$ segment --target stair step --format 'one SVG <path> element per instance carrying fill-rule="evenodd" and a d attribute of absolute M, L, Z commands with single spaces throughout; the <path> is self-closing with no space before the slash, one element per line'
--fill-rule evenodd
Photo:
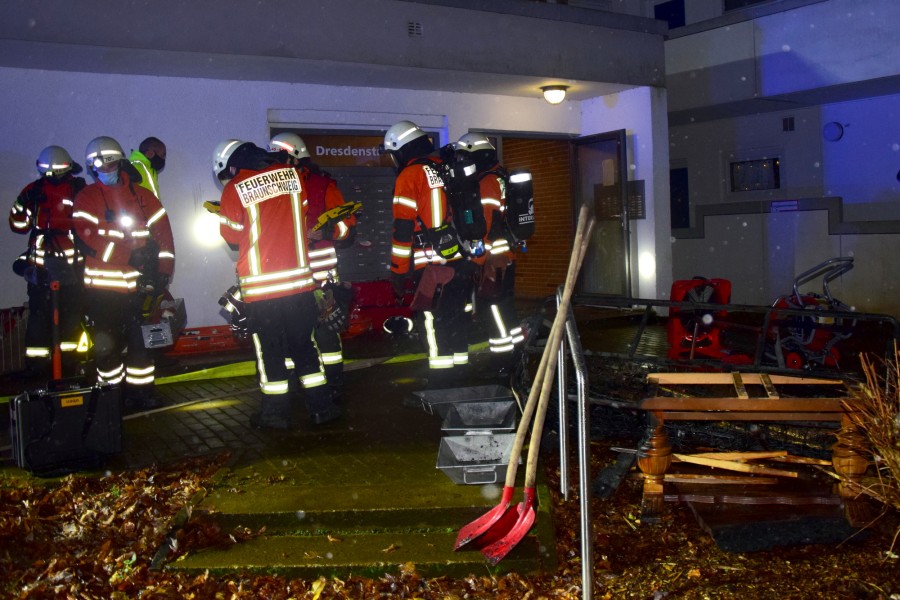
<path fill-rule="evenodd" d="M 167 570 L 202 573 L 207 571 L 212 575 L 239 572 L 282 575 L 289 578 L 315 579 L 321 576 L 345 578 L 349 576 L 383 577 L 385 573 L 396 573 L 400 564 L 413 563 L 418 573 L 426 577 L 444 576 L 464 577 L 474 573 L 484 574 L 486 569 L 496 573 L 514 572 L 527 573 L 553 569 L 555 561 L 554 550 L 542 545 L 534 534 L 527 536 L 495 567 L 490 567 L 478 550 L 453 551 L 457 531 L 447 532 L 393 532 L 336 536 L 262 536 L 236 544 L 226 549 L 208 549 L 193 553 L 166 565 Z"/>
<path fill-rule="evenodd" d="M 496 505 L 502 489 L 476 486 L 446 486 L 437 493 L 433 485 L 405 486 L 400 494 L 395 486 L 307 486 L 279 485 L 262 489 L 246 488 L 241 490 L 220 488 L 211 492 L 197 508 L 210 513 L 223 528 L 242 525 L 255 530 L 263 526 L 270 530 L 294 532 L 306 532 L 327 529 L 332 530 L 430 527 L 428 528 L 456 527 L 477 517 Z"/>

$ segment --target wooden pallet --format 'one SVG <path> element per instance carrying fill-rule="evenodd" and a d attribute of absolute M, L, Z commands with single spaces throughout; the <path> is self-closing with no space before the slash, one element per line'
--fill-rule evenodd
<path fill-rule="evenodd" d="M 674 459 L 685 460 L 685 455 L 674 455 L 665 429 L 665 421 L 824 422 L 840 423 L 831 463 L 836 473 L 848 481 L 839 485 L 839 496 L 844 499 L 853 498 L 857 493 L 851 484 L 859 481 L 869 464 L 869 458 L 864 449 L 863 438 L 849 415 L 850 407 L 846 401 L 852 391 L 845 382 L 838 380 L 736 372 L 732 373 L 657 373 L 649 375 L 650 394 L 639 402 L 639 408 L 648 412 L 647 432 L 638 452 L 638 465 L 644 476 L 642 508 L 642 520 L 652 522 L 658 520 L 664 509 L 666 474 Z M 791 477 L 793 471 L 774 469 L 748 464 L 746 460 L 731 461 L 694 455 L 688 462 L 764 476 Z"/>

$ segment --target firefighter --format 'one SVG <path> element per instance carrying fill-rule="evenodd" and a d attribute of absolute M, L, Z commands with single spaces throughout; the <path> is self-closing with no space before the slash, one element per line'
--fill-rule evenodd
<path fill-rule="evenodd" d="M 345 201 L 334 179 L 314 163 L 301 137 L 293 133 L 285 132 L 276 135 L 269 141 L 268 152 L 278 153 L 280 159 L 300 170 L 301 183 L 305 188 L 308 200 L 306 220 L 309 257 L 313 276 L 319 286 L 316 295 L 319 302 L 321 317 L 316 324 L 313 337 L 323 363 L 329 389 L 334 399 L 340 398 L 343 381 L 343 357 L 340 333 L 349 315 L 349 301 L 352 291 L 348 284 L 339 281 L 337 249 L 349 247 L 354 241 L 356 229 L 356 217 L 351 214 L 344 219 L 317 229 L 313 228 L 321 216 L 328 211 L 345 205 Z"/>
<path fill-rule="evenodd" d="M 217 178 L 226 182 L 219 207 L 220 232 L 227 244 L 238 249 L 237 272 L 242 299 L 250 322 L 262 396 L 261 409 L 251 417 L 251 423 L 259 428 L 289 429 L 293 426 L 291 397 L 286 359 L 291 358 L 302 385 L 311 424 L 319 425 L 338 419 L 343 413 L 330 397 L 325 375 L 311 335 L 319 316 L 313 291 L 317 288 L 309 261 L 305 228 L 306 194 L 297 170 L 280 162 L 264 150 L 249 142 L 226 140 L 215 147 L 213 169 Z"/>
<path fill-rule="evenodd" d="M 468 334 L 471 322 L 466 313 L 466 305 L 472 289 L 473 264 L 459 253 L 459 241 L 453 227 L 442 180 L 431 166 L 416 161 L 433 153 L 435 149 L 430 137 L 414 123 L 403 120 L 392 126 L 385 134 L 384 147 L 394 164 L 397 175 L 393 196 L 393 229 L 390 267 L 395 293 L 400 299 L 405 292 L 405 279 L 412 276 L 416 283 L 416 298 L 428 299 L 424 305 L 414 298 L 413 307 L 417 309 L 417 324 L 427 347 L 429 372 L 428 388 L 450 387 L 459 376 L 458 368 L 468 364 Z"/>
<path fill-rule="evenodd" d="M 151 136 L 144 139 L 140 144 L 138 150 L 133 150 L 128 160 L 141 176 L 140 185 L 150 191 L 159 199 L 158 173 L 164 169 L 166 160 L 166 146 L 160 139 Z"/>
<path fill-rule="evenodd" d="M 98 382 L 114 384 L 125 381 L 125 400 L 136 409 L 156 408 L 161 404 L 154 394 L 155 368 L 152 353 L 145 347 L 141 327 L 144 318 L 143 309 L 148 297 L 158 296 L 167 286 L 174 271 L 175 258 L 173 237 L 166 212 L 155 196 L 136 182 L 120 144 L 113 138 L 101 136 L 91 141 L 86 148 L 86 160 L 97 181 L 86 187 L 76 196 L 73 215 L 76 234 L 85 246 L 85 310 L 89 322 Z M 124 363 L 122 353 L 127 351 Z"/>
<path fill-rule="evenodd" d="M 76 241 L 72 231 L 72 214 L 74 197 L 85 185 L 85 179 L 74 176 L 83 170 L 62 147 L 53 145 L 42 149 L 36 162 L 40 177 L 23 188 L 12 207 L 9 216 L 9 226 L 14 233 L 29 235 L 28 248 L 14 263 L 14 271 L 26 279 L 29 311 L 25 337 L 26 351 L 26 374 L 47 374 L 52 352 L 52 315 L 51 278 L 59 283 L 59 343 L 65 365 L 64 369 L 68 374 L 76 368 L 75 351 L 87 349 L 81 337 L 81 303 L 82 289 L 80 274 L 83 264 L 83 256 L 76 250 Z"/>
<path fill-rule="evenodd" d="M 469 133 L 462 136 L 455 145 L 456 152 L 472 160 L 476 166 L 482 204 L 488 232 L 485 241 L 485 254 L 475 260 L 481 265 L 477 298 L 488 307 L 487 311 L 490 331 L 489 344 L 493 363 L 501 376 L 507 375 L 512 367 L 513 352 L 516 346 L 524 341 L 524 336 L 516 314 L 514 296 L 515 268 L 515 255 L 511 248 L 505 223 L 507 173 L 499 163 L 496 149 L 487 137 L 478 133 Z"/>

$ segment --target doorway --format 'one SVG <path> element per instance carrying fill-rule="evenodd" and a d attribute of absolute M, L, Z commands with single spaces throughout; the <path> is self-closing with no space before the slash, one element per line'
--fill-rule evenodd
<path fill-rule="evenodd" d="M 630 227 L 630 215 L 627 190 L 625 131 L 620 130 L 581 138 L 574 141 L 575 179 L 575 191 L 573 209 L 576 215 L 582 203 L 594 203 L 596 222 L 589 249 L 583 264 L 579 292 L 583 294 L 632 297 L 631 274 Z"/>

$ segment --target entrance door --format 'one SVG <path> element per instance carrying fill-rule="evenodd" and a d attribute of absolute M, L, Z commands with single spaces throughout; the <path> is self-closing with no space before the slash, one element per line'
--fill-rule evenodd
<path fill-rule="evenodd" d="M 626 163 L 625 130 L 582 137 L 574 142 L 575 150 L 576 204 L 575 208 L 576 216 L 581 203 L 589 202 L 594 204 L 597 219 L 589 249 L 582 268 L 580 290 L 581 294 L 598 294 L 631 297 L 630 235 L 626 185 L 627 181 L 625 167 Z"/>

